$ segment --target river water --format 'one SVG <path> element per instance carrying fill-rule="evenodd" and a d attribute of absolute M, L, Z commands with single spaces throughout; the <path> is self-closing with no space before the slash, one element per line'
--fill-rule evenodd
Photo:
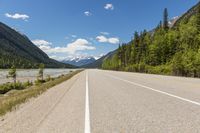
<path fill-rule="evenodd" d="M 37 78 L 38 72 L 40 70 L 36 69 L 21 69 L 17 70 L 17 80 L 22 82 L 29 81 L 27 80 L 32 81 L 33 81 Z M 71 71 L 75 71 L 77 69 L 44 69 L 44 77 L 47 77 L 45 76 L 50 75 L 52 77 L 57 77 L 63 74 L 67 74 Z M 2 84 L 8 82 L 12 82 L 12 79 L 8 79 L 7 77 L 9 70 L 7 69 L 0 69 L 0 84 Z"/>

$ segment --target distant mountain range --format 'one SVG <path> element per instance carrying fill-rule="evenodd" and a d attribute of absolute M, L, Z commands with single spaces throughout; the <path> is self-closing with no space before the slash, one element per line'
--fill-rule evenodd
<path fill-rule="evenodd" d="M 107 54 L 103 56 L 97 58 L 90 56 L 86 56 L 71 58 L 66 59 L 62 61 L 61 62 L 69 64 L 83 68 L 101 68 L 102 65 L 104 60 L 109 58 L 113 58 L 112 57 L 116 52 L 117 50 L 110 52 Z"/>
<path fill-rule="evenodd" d="M 21 34 L 15 30 L 4 24 L 0 22 L 0 68 L 9 68 L 14 65 L 15 66 L 18 68 L 37 68 L 40 63 L 46 64 L 45 65 L 45 67 L 54 68 L 60 68 L 69 67 L 73 67 L 72 65 L 61 63 L 48 57 L 49 56 L 45 53 L 30 41 L 27 36 Z"/>
<path fill-rule="evenodd" d="M 94 57 L 90 56 L 88 57 L 77 57 L 69 59 L 66 59 L 62 61 L 61 62 L 69 64 L 80 67 L 84 65 L 86 65 L 96 61 L 96 59 Z"/>
<path fill-rule="evenodd" d="M 97 60 L 91 63 L 81 66 L 81 67 L 86 68 L 101 68 L 104 60 L 109 59 L 107 58 L 112 58 L 112 56 L 118 51 L 116 50 L 111 52 L 110 52 L 106 55 L 103 56 Z"/>

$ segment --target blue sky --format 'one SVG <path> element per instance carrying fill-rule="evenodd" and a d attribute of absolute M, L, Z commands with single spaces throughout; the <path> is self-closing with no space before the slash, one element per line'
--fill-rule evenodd
<path fill-rule="evenodd" d="M 105 54 L 117 48 L 119 43 L 131 41 L 134 31 L 140 31 L 144 29 L 150 30 L 156 26 L 162 18 L 163 9 L 167 6 L 170 18 L 181 15 L 198 2 L 198 0 L 125 0 L 54 0 L 0 0 L 0 20 L 15 29 L 28 36 L 33 42 L 50 56 L 58 60 L 65 58 L 69 58 L 77 56 L 88 56 L 90 55 L 98 57 L 100 55 Z"/>

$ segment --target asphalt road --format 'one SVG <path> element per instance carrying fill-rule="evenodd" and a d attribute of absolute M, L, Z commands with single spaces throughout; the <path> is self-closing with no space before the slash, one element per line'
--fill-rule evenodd
<path fill-rule="evenodd" d="M 33 99 L 19 107 L 17 110 L 10 113 L 0 119 L 0 133 L 200 133 L 200 79 L 166 76 L 153 75 L 111 71 L 93 70 L 87 70 L 77 75 L 71 79 L 63 83 L 52 88 L 37 98 Z"/>

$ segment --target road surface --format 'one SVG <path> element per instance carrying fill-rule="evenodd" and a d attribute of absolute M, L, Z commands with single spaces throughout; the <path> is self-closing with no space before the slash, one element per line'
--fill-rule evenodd
<path fill-rule="evenodd" d="M 96 70 L 87 70 L 75 76 L 71 79 L 63 83 L 52 88 L 37 98 L 33 99 L 19 107 L 17 110 L 10 113 L 0 119 L 0 133 L 200 133 L 200 79 L 186 78 L 143 74 Z"/>

